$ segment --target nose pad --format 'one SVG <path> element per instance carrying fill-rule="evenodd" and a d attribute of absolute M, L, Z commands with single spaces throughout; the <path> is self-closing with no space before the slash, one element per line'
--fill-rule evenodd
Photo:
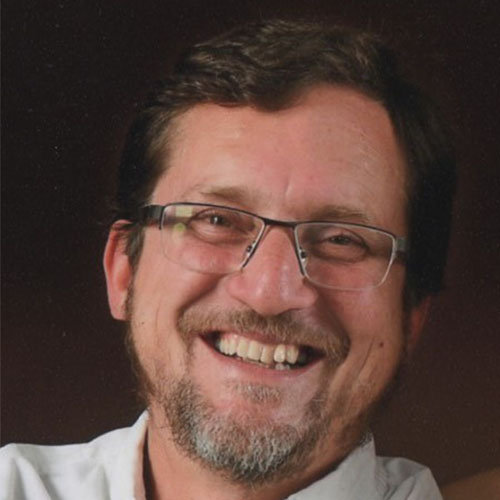
<path fill-rule="evenodd" d="M 249 246 L 248 254 L 241 267 L 240 272 L 227 276 L 227 288 L 230 294 L 262 315 L 276 315 L 288 310 L 310 307 L 317 297 L 317 292 L 304 278 L 302 265 L 295 249 L 294 242 L 287 233 L 287 228 L 270 228 L 258 239 Z"/>
<path fill-rule="evenodd" d="M 247 264 L 250 260 L 255 252 L 263 236 L 264 235 L 261 235 L 257 238 L 247 247 L 245 252 L 246 254 L 242 263 L 239 269 L 243 269 Z"/>
<path fill-rule="evenodd" d="M 305 278 L 306 276 L 306 270 L 307 262 L 309 257 L 307 253 L 302 247 L 298 247 L 297 254 L 297 256 L 301 273 Z"/>

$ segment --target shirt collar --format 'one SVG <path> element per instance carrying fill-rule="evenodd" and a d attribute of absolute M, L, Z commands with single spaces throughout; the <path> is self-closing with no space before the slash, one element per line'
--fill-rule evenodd
<path fill-rule="evenodd" d="M 121 453 L 117 456 L 112 469 L 112 478 L 110 486 L 110 496 L 111 500 L 146 500 L 145 490 L 143 476 L 143 467 L 144 449 L 148 420 L 148 413 L 146 410 L 139 418 L 127 434 L 121 447 Z"/>
<path fill-rule="evenodd" d="M 365 442 L 353 450 L 339 465 L 336 469 L 302 490 L 291 495 L 287 500 L 330 500 L 334 498 L 338 500 L 349 500 L 360 498 L 370 498 L 370 500 L 382 500 L 385 487 L 386 478 L 381 476 L 381 471 L 377 466 L 374 441 L 370 435 Z"/>

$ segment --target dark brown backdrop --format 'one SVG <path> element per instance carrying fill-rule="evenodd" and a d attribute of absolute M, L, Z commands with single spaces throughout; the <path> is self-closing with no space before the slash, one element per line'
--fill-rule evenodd
<path fill-rule="evenodd" d="M 374 427 L 380 453 L 402 454 L 430 465 L 441 482 L 500 464 L 499 394 L 500 364 L 500 216 L 499 123 L 500 11 L 495 0 L 468 2 L 266 0 L 212 1 L 61 1 L 45 2 L 12 0 L 3 2 L 2 203 L 2 441 L 58 443 L 86 440 L 108 429 L 129 424 L 140 410 L 134 401 L 133 385 L 122 343 L 122 328 L 109 317 L 100 262 L 106 233 L 107 205 L 113 191 L 113 177 L 125 131 L 135 108 L 151 82 L 160 77 L 182 45 L 202 39 L 245 20 L 274 16 L 305 16 L 310 19 L 327 19 L 382 32 L 400 51 L 419 82 L 438 99 L 455 130 L 461 169 L 448 276 L 448 289 L 436 302 L 412 371 Z"/>

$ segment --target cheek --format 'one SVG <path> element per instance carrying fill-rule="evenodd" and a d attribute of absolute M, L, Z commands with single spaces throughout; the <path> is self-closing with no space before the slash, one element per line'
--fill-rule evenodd
<path fill-rule="evenodd" d="M 385 370 L 392 372 L 394 366 L 399 360 L 404 341 L 402 296 L 400 292 L 394 293 L 388 286 L 386 290 L 377 289 L 360 298 L 360 309 L 350 309 L 350 316 L 353 322 L 359 321 L 360 326 L 358 338 L 353 336 L 353 344 L 359 341 L 360 347 L 364 347 L 367 351 L 366 355 L 367 363 L 381 373 Z"/>
<path fill-rule="evenodd" d="M 398 367 L 404 345 L 402 294 L 400 285 L 394 286 L 388 282 L 381 287 L 359 293 L 338 292 L 330 295 L 329 303 L 336 319 L 350 342 L 349 354 L 340 370 L 339 374 L 347 386 L 363 386 L 376 392 L 386 385 Z"/>
<path fill-rule="evenodd" d="M 141 362 L 150 373 L 154 370 L 171 371 L 179 373 L 183 370 L 186 363 L 186 352 L 185 345 L 177 331 L 176 326 L 179 315 L 202 295 L 214 287 L 214 277 L 189 271 L 168 260 L 157 247 L 153 237 L 149 241 L 145 241 L 144 249 L 133 281 L 132 312 L 132 321 L 131 325 L 135 344 Z"/>
<path fill-rule="evenodd" d="M 351 342 L 358 340 L 377 338 L 383 336 L 390 335 L 396 331 L 400 332 L 402 326 L 403 310 L 403 300 L 402 285 L 392 286 L 393 284 L 388 281 L 380 287 L 374 289 L 358 292 L 350 292 L 328 291 L 324 294 L 325 307 L 331 311 L 331 317 L 337 319 L 350 338 Z"/>

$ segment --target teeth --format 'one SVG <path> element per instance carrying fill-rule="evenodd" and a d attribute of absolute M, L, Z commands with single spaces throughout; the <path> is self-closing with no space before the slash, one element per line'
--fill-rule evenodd
<path fill-rule="evenodd" d="M 225 338 L 221 338 L 219 344 L 219 349 L 222 353 L 227 354 L 227 341 Z"/>
<path fill-rule="evenodd" d="M 286 349 L 286 359 L 287 363 L 291 364 L 295 364 L 297 362 L 299 355 L 299 349 L 297 346 L 293 345 L 288 345 Z"/>
<path fill-rule="evenodd" d="M 237 352 L 238 340 L 236 336 L 231 336 L 229 339 L 228 346 L 228 350 L 227 354 L 232 355 L 233 355 Z"/>
<path fill-rule="evenodd" d="M 279 344 L 275 349 L 274 354 L 274 358 L 273 358 L 276 363 L 283 363 L 286 359 L 286 346 L 282 344 Z"/>
<path fill-rule="evenodd" d="M 248 340 L 244 338 L 241 338 L 238 344 L 236 353 L 239 357 L 246 358 L 248 350 L 249 344 Z"/>
<path fill-rule="evenodd" d="M 252 360 L 259 361 L 261 356 L 262 350 L 263 345 L 259 343 L 253 340 L 251 340 L 249 345 L 247 355 L 248 358 Z"/>
<path fill-rule="evenodd" d="M 258 362 L 278 370 L 290 369 L 291 365 L 300 364 L 305 364 L 308 359 L 306 352 L 300 350 L 298 346 L 281 344 L 275 345 L 270 345 L 261 343 L 255 340 L 250 340 L 244 337 L 234 334 L 223 334 L 218 337 L 215 343 L 215 347 L 223 354 L 231 356 L 236 355 L 240 358 L 251 361 Z"/>
<path fill-rule="evenodd" d="M 292 369 L 290 367 L 290 365 L 286 365 L 282 363 L 278 363 L 275 365 L 275 369 L 279 371 L 286 370 Z"/>
<path fill-rule="evenodd" d="M 260 362 L 265 364 L 270 365 L 273 363 L 274 350 L 274 347 L 269 345 L 264 345 L 262 351 L 260 359 Z"/>

